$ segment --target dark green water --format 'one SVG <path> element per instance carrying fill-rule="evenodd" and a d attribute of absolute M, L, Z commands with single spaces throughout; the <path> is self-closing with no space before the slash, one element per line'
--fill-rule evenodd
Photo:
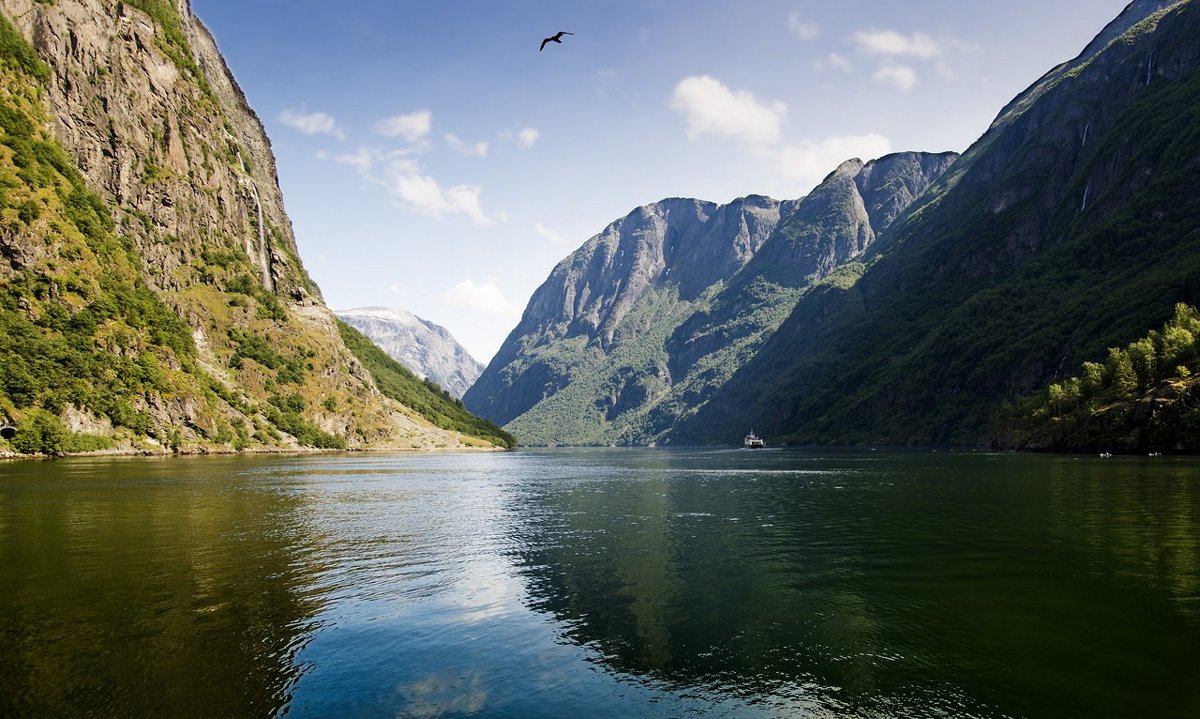
<path fill-rule="evenodd" d="M 0 717 L 311 717 L 1200 717 L 1200 460 L 1176 459 L 761 451 L 572 450 L 481 455 L 384 455 L 80 460 L 0 464 Z"/>

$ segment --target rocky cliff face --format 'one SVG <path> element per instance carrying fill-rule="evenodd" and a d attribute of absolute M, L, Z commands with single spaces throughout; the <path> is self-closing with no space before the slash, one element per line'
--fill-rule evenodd
<path fill-rule="evenodd" d="M 644 339 L 648 332 L 661 332 L 663 320 L 673 324 L 679 320 L 671 319 L 697 298 L 697 294 L 722 277 L 732 274 L 753 256 L 792 204 L 752 195 L 724 206 L 698 200 L 675 198 L 643 206 L 605 228 L 555 267 L 547 281 L 534 292 L 521 320 L 464 400 L 469 409 L 500 423 L 511 421 L 587 372 L 582 366 L 609 355 L 617 346 Z M 651 362 L 650 373 L 658 374 L 657 362 Z"/>
<path fill-rule="evenodd" d="M 822 281 L 855 258 L 954 160 L 954 154 L 903 153 L 871 162 L 847 161 L 805 199 L 781 202 L 753 195 L 722 206 L 696 200 L 671 199 L 639 208 L 611 225 L 562 262 L 533 296 L 520 324 L 464 399 L 471 410 L 505 423 L 526 443 L 571 444 L 655 443 L 679 418 L 693 412 L 757 350 L 808 287 Z"/>
<path fill-rule="evenodd" d="M 1200 159 L 1195 98 L 1200 95 L 1200 3 L 1135 1 L 1074 60 L 1054 69 L 1006 106 L 988 130 L 866 253 L 861 279 L 807 295 L 757 356 L 696 415 L 675 427 L 671 439 L 680 442 L 732 441 L 745 423 L 798 442 L 973 443 L 988 441 L 998 409 L 1086 360 L 1103 361 L 1105 347 L 1122 346 L 1166 320 L 1177 302 L 1195 303 L 1200 293 L 1200 209 L 1191 178 Z"/>
<path fill-rule="evenodd" d="M 389 355 L 411 370 L 423 379 L 427 378 L 449 392 L 454 398 L 461 398 L 482 372 L 484 366 L 473 358 L 444 327 L 420 318 L 407 311 L 380 307 L 365 307 L 335 312 L 339 318 L 364 334 Z"/>
<path fill-rule="evenodd" d="M 191 340 L 173 387 L 133 393 L 126 399 L 145 420 L 133 427 L 86 397 L 63 404 L 34 396 L 13 402 L 7 413 L 21 415 L 23 402 L 66 418 L 71 428 L 116 437 L 119 445 L 135 448 L 171 427 L 177 431 L 174 446 L 212 449 L 224 446 L 371 446 L 458 445 L 454 436 L 438 431 L 378 393 L 371 378 L 340 340 L 335 320 L 302 267 L 278 184 L 269 140 L 206 31 L 184 0 L 77 0 L 49 3 L 26 0 L 0 0 L 0 12 L 19 37 L 7 45 L 19 55 L 24 42 L 34 49 L 38 71 L 24 72 L 10 59 L 9 90 L 28 81 L 37 98 L 30 112 L 45 114 L 50 140 L 32 140 L 63 147 L 70 162 L 62 177 L 76 173 L 83 179 L 79 191 L 103 205 L 102 220 L 128 247 L 141 283 L 185 321 Z M 29 224 L 7 237 L 8 255 L 16 256 L 55 240 L 45 227 Z M 25 318 L 53 338 L 55 332 L 41 304 L 33 303 Z M 19 270 L 44 279 L 68 266 L 60 262 L 34 267 L 25 262 Z M 59 187 L 69 212 L 73 200 Z M 81 309 L 64 300 L 68 314 Z"/>
<path fill-rule="evenodd" d="M 858 259 L 909 205 L 956 161 L 957 153 L 896 153 L 865 163 L 858 159 L 847 160 L 795 206 L 760 251 L 722 289 L 709 310 L 694 314 L 670 339 L 671 374 L 681 378 L 702 360 L 712 364 L 716 357 L 733 349 L 744 356 L 754 351 L 796 303 L 800 291 L 828 279 L 835 271 L 856 272 L 846 264 Z M 687 401 L 695 409 L 715 387 L 713 382 L 689 391 Z M 758 323 L 754 333 L 746 332 L 747 318 L 756 316 L 772 318 Z M 749 346 L 736 340 L 754 334 L 755 342 Z M 724 365 L 740 366 L 746 359 Z"/>

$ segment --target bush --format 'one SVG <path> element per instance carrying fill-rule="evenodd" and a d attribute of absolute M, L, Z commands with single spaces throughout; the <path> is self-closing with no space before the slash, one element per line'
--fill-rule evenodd
<path fill-rule="evenodd" d="M 15 450 L 24 454 L 43 454 L 51 456 L 64 456 L 68 451 L 70 433 L 58 418 L 45 410 L 35 409 L 26 414 L 24 421 L 17 427 L 17 433 L 10 442 Z"/>

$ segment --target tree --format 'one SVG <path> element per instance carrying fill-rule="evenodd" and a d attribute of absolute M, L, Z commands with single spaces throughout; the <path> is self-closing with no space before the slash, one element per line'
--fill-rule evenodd
<path fill-rule="evenodd" d="M 1130 358 L 1129 354 L 1117 348 L 1110 348 L 1106 365 L 1112 378 L 1113 387 L 1119 394 L 1126 395 L 1135 392 L 1138 388 L 1138 375 Z"/>

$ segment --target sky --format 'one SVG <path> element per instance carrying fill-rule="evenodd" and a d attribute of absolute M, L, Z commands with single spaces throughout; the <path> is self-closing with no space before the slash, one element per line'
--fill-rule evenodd
<path fill-rule="evenodd" d="M 1123 8 L 1128 0 L 1011 0 L 1001 3 L 954 0 L 489 0 L 192 0 L 193 11 L 211 30 L 224 57 L 272 140 L 285 202 L 304 264 L 334 311 L 372 305 L 404 309 L 447 328 L 484 365 L 518 322 L 529 297 L 560 261 L 610 223 L 638 207 L 668 197 L 692 197 L 723 203 L 753 193 L 786 200 L 801 197 L 846 158 L 872 159 L 894 151 L 963 151 L 984 132 L 1004 104 L 1055 65 L 1074 57 Z M 573 32 L 539 51 L 541 40 L 559 31 Z"/>

